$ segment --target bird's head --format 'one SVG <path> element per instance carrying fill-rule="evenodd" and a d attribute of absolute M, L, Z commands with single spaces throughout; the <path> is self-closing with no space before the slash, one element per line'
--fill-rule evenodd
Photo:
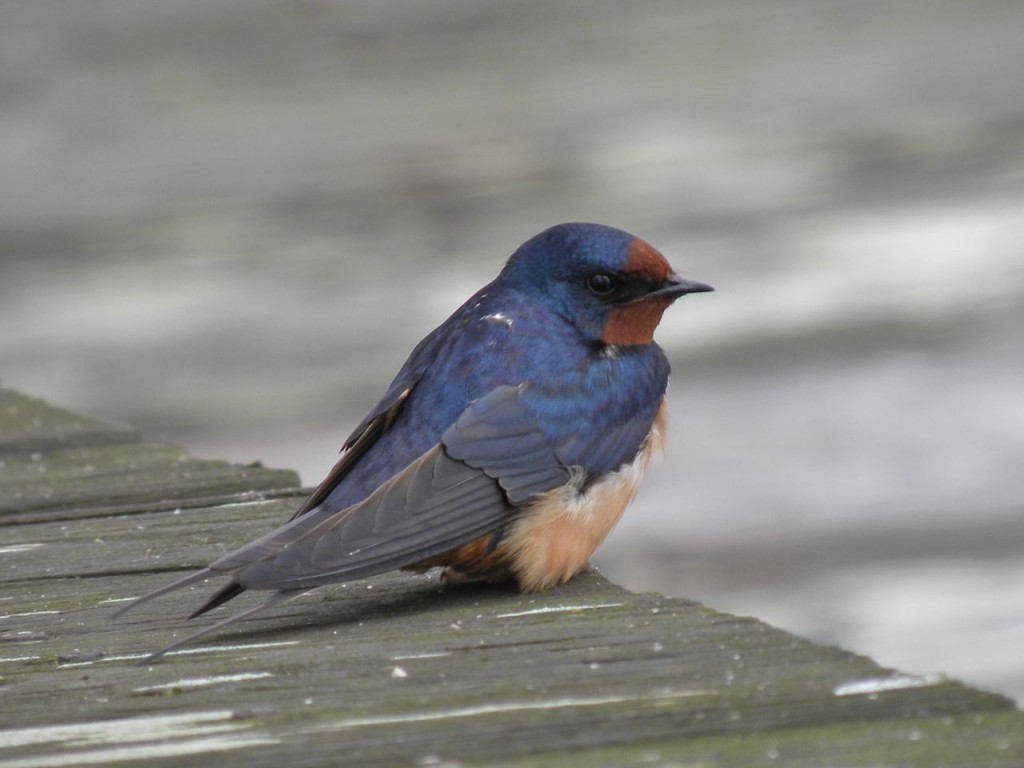
<path fill-rule="evenodd" d="M 617 346 L 650 344 L 664 310 L 676 299 L 685 294 L 713 290 L 710 286 L 683 278 L 675 273 L 663 255 L 644 241 L 618 229 L 597 224 L 569 223 L 554 226 L 528 240 L 510 258 L 498 280 L 546 304 L 590 339 Z"/>

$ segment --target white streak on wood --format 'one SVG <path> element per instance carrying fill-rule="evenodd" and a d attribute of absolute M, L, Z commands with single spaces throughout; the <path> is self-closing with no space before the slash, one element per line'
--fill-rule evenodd
<path fill-rule="evenodd" d="M 618 602 L 613 603 L 607 603 L 586 605 L 551 606 L 506 613 L 496 614 L 494 618 L 507 618 L 543 614 L 603 609 L 607 608 L 622 607 L 626 603 Z"/>
<path fill-rule="evenodd" d="M 184 689 L 204 687 L 236 682 L 248 681 L 273 677 L 273 673 L 267 672 L 256 672 L 252 673 L 240 673 L 192 678 L 183 678 L 176 681 L 150 686 L 137 687 L 131 690 L 137 693 L 146 693 L 167 690 Z"/>

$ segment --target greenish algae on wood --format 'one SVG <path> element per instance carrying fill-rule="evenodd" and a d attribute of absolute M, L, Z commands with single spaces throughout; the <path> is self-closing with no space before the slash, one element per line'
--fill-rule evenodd
<path fill-rule="evenodd" d="M 522 596 L 505 587 L 443 587 L 430 578 L 400 574 L 321 590 L 146 666 L 144 655 L 194 628 L 182 620 L 210 587 L 177 593 L 112 622 L 108 616 L 120 600 L 142 593 L 255 537 L 285 519 L 299 502 L 294 474 L 201 461 L 135 440 L 118 441 L 94 421 L 88 429 L 96 436 L 71 448 L 60 435 L 61 411 L 7 392 L 0 400 L 35 409 L 46 439 L 21 426 L 18 439 L 4 435 L 0 487 L 0 766 L 192 762 L 205 755 L 223 765 L 465 765 L 938 766 L 1024 766 L 1024 717 L 1008 699 L 935 676 L 904 675 L 837 648 L 820 646 L 748 618 L 725 615 L 690 601 L 624 591 L 593 573 L 545 594 Z M 187 462 L 218 465 L 181 472 Z M 216 492 L 206 478 L 217 474 Z"/>

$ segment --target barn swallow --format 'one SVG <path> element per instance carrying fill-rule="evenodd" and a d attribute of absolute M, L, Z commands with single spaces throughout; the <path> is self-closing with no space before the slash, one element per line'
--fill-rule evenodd
<path fill-rule="evenodd" d="M 570 223 L 554 226 L 527 241 L 513 253 L 496 279 L 480 290 L 416 346 L 382 398 L 345 441 L 339 462 L 286 524 L 200 570 L 129 603 L 120 613 L 155 597 L 212 577 L 225 576 L 230 580 L 191 616 L 199 616 L 248 590 L 271 590 L 268 600 L 156 652 L 154 658 L 229 623 L 323 585 L 368 577 L 397 569 L 422 571 L 441 566 L 446 581 L 514 581 L 523 592 L 540 591 L 566 582 L 583 569 L 631 502 L 652 456 L 661 450 L 665 426 L 669 362 L 652 337 L 665 309 L 684 294 L 711 291 L 712 287 L 676 275 L 661 252 L 630 234 L 601 224 Z"/>

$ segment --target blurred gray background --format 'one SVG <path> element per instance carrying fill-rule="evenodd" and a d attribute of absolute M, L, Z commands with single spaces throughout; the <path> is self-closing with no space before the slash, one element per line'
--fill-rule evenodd
<path fill-rule="evenodd" d="M 519 242 L 559 220 L 595 220 L 624 228 L 656 244 L 683 274 L 715 285 L 717 293 L 686 298 L 670 311 L 658 335 L 674 366 L 669 453 L 597 560 L 607 576 L 630 588 L 659 590 L 759 618 L 914 672 L 942 672 L 1024 698 L 1024 5 L 1019 0 L 843 2 L 808 0 L 761 2 L 500 2 L 496 0 L 2 0 L 0 21 L 0 382 L 80 411 L 139 425 L 149 438 L 179 442 L 198 455 L 297 468 L 308 485 L 320 481 L 348 432 L 376 399 L 415 342 L 493 275 Z"/>

